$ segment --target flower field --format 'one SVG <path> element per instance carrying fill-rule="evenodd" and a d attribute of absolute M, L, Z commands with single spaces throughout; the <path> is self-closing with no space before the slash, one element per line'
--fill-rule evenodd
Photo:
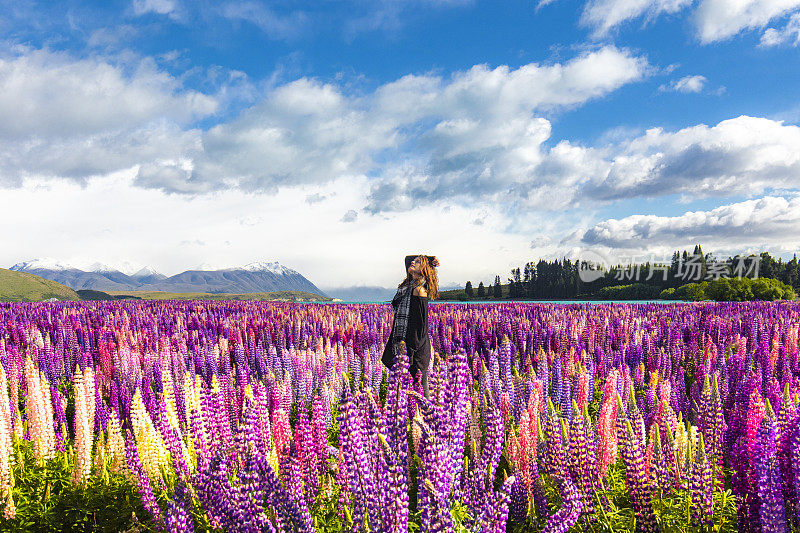
<path fill-rule="evenodd" d="M 314 531 L 429 532 L 699 531 L 800 532 L 800 356 L 800 303 L 781 302 L 615 305 L 501 304 L 480 306 L 440 304 L 430 306 L 430 336 L 436 356 L 431 368 L 429 401 L 408 373 L 404 350 L 391 372 L 379 361 L 393 318 L 389 305 L 327 305 L 259 302 L 131 301 L 0 304 L 0 531 Z"/>

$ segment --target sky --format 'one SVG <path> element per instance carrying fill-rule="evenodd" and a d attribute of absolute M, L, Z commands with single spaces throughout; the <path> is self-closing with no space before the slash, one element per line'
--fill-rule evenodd
<path fill-rule="evenodd" d="M 78 266 L 94 264 L 150 266 L 169 276 L 199 266 L 223 268 L 274 260 L 303 274 L 319 287 L 394 286 L 403 278 L 403 256 L 417 252 L 438 256 L 440 286 L 487 283 L 530 261 L 596 252 L 610 258 L 669 259 L 673 249 L 691 249 L 698 243 L 718 256 L 765 251 L 788 259 L 799 249 L 800 229 L 800 0 L 324 0 L 306 1 L 158 0 L 33 2 L 0 0 L 0 266 L 47 257 Z"/>

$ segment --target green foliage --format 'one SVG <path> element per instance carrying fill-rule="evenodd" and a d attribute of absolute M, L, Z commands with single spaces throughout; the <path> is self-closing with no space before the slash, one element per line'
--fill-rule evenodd
<path fill-rule="evenodd" d="M 670 288 L 665 289 L 659 294 L 659 298 L 668 300 L 670 299 L 674 299 L 675 288 L 670 287 Z"/>
<path fill-rule="evenodd" d="M 657 286 L 640 283 L 604 287 L 598 291 L 598 297 L 602 299 L 617 300 L 627 300 L 654 299 L 659 297 L 660 291 Z"/>
<path fill-rule="evenodd" d="M 329 444 L 335 446 L 339 447 L 338 436 L 339 438 L 338 404 L 333 404 L 331 407 L 331 424 L 328 430 L 327 435 Z"/>
<path fill-rule="evenodd" d="M 706 281 L 699 284 L 691 283 L 683 285 L 675 289 L 671 288 L 666 289 L 660 293 L 660 298 L 667 299 L 694 301 L 709 299 L 717 301 L 740 301 L 763 300 L 771 301 L 779 299 L 790 300 L 796 298 L 795 290 L 790 286 L 776 279 L 762 278 L 753 279 L 747 278 L 721 278 L 711 281 Z"/>
<path fill-rule="evenodd" d="M 470 533 L 475 530 L 467 527 L 475 523 L 475 519 L 470 514 L 466 506 L 460 502 L 455 502 L 451 509 L 451 513 L 454 523 L 454 533 Z"/>
<path fill-rule="evenodd" d="M 312 516 L 315 529 L 318 533 L 336 533 L 349 530 L 352 526 L 352 521 L 348 520 L 348 514 L 341 509 L 339 503 L 339 497 L 340 491 L 338 485 L 336 485 L 331 476 L 325 475 L 321 480 L 321 490 L 316 502 L 312 510 Z"/>
<path fill-rule="evenodd" d="M 66 286 L 30 273 L 13 271 L 0 268 L 0 302 L 17 302 L 40 301 L 54 298 L 61 300 L 78 301 L 79 297 L 75 291 Z"/>
<path fill-rule="evenodd" d="M 675 489 L 668 492 L 656 491 L 652 499 L 653 510 L 660 529 L 664 533 L 708 532 L 719 533 L 732 533 L 738 531 L 736 499 L 728 489 L 724 492 L 715 491 L 713 501 L 712 525 L 708 527 L 691 522 L 691 497 L 688 491 Z M 584 532 L 600 533 L 605 532 L 628 532 L 636 530 L 636 519 L 625 479 L 625 470 L 621 460 L 609 468 L 607 476 L 601 481 L 602 485 L 594 497 L 595 512 L 591 516 L 591 521 L 585 514 L 569 531 L 573 533 Z M 537 517 L 535 510 L 531 510 L 525 522 L 519 524 L 510 519 L 507 531 L 514 533 L 523 533 L 541 531 L 546 521 L 546 517 Z M 557 487 L 547 476 L 543 476 L 544 491 L 547 497 L 549 506 L 549 516 L 561 509 L 561 495 Z"/>
<path fill-rule="evenodd" d="M 693 283 L 686 284 L 674 289 L 670 288 L 663 291 L 659 294 L 659 298 L 664 299 L 691 301 L 700 301 L 708 299 L 706 292 L 709 282 L 703 282 L 699 284 Z"/>
<path fill-rule="evenodd" d="M 17 441 L 15 445 L 16 461 L 12 471 L 15 482 L 13 495 L 17 510 L 14 520 L 0 520 L 0 531 L 29 532 L 63 532 L 67 531 L 96 532 L 149 531 L 153 530 L 136 488 L 125 476 L 106 472 L 91 475 L 85 485 L 71 483 L 72 463 L 67 452 L 58 452 L 56 457 L 38 466 L 33 455 L 33 445 L 28 441 Z"/>

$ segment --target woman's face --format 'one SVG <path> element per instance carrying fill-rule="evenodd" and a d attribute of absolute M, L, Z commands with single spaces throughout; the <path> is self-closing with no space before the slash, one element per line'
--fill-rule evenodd
<path fill-rule="evenodd" d="M 416 256 L 413 260 L 410 265 L 408 271 L 408 273 L 412 275 L 417 274 L 421 272 L 421 260 L 420 256 Z"/>

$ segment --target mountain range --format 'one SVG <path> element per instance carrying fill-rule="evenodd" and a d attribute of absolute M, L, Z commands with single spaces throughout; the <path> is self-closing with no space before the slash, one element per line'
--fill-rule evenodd
<path fill-rule="evenodd" d="M 47 259 L 36 259 L 19 263 L 11 267 L 12 271 L 32 273 L 43 278 L 58 282 L 75 290 L 130 291 L 198 292 L 209 293 L 242 293 L 287 291 L 302 291 L 328 297 L 328 295 L 299 273 L 276 262 L 255 262 L 242 267 L 213 270 L 190 270 L 168 277 L 147 266 L 134 272 L 125 272 L 110 266 L 97 263 L 85 270 L 69 264 Z"/>
<path fill-rule="evenodd" d="M 391 301 L 397 291 L 397 287 L 365 286 L 351 286 L 347 287 L 327 287 L 324 289 L 329 296 L 338 298 L 346 302 L 387 302 Z M 439 290 L 441 291 L 464 288 L 463 286 L 453 283 L 439 286 Z"/>

